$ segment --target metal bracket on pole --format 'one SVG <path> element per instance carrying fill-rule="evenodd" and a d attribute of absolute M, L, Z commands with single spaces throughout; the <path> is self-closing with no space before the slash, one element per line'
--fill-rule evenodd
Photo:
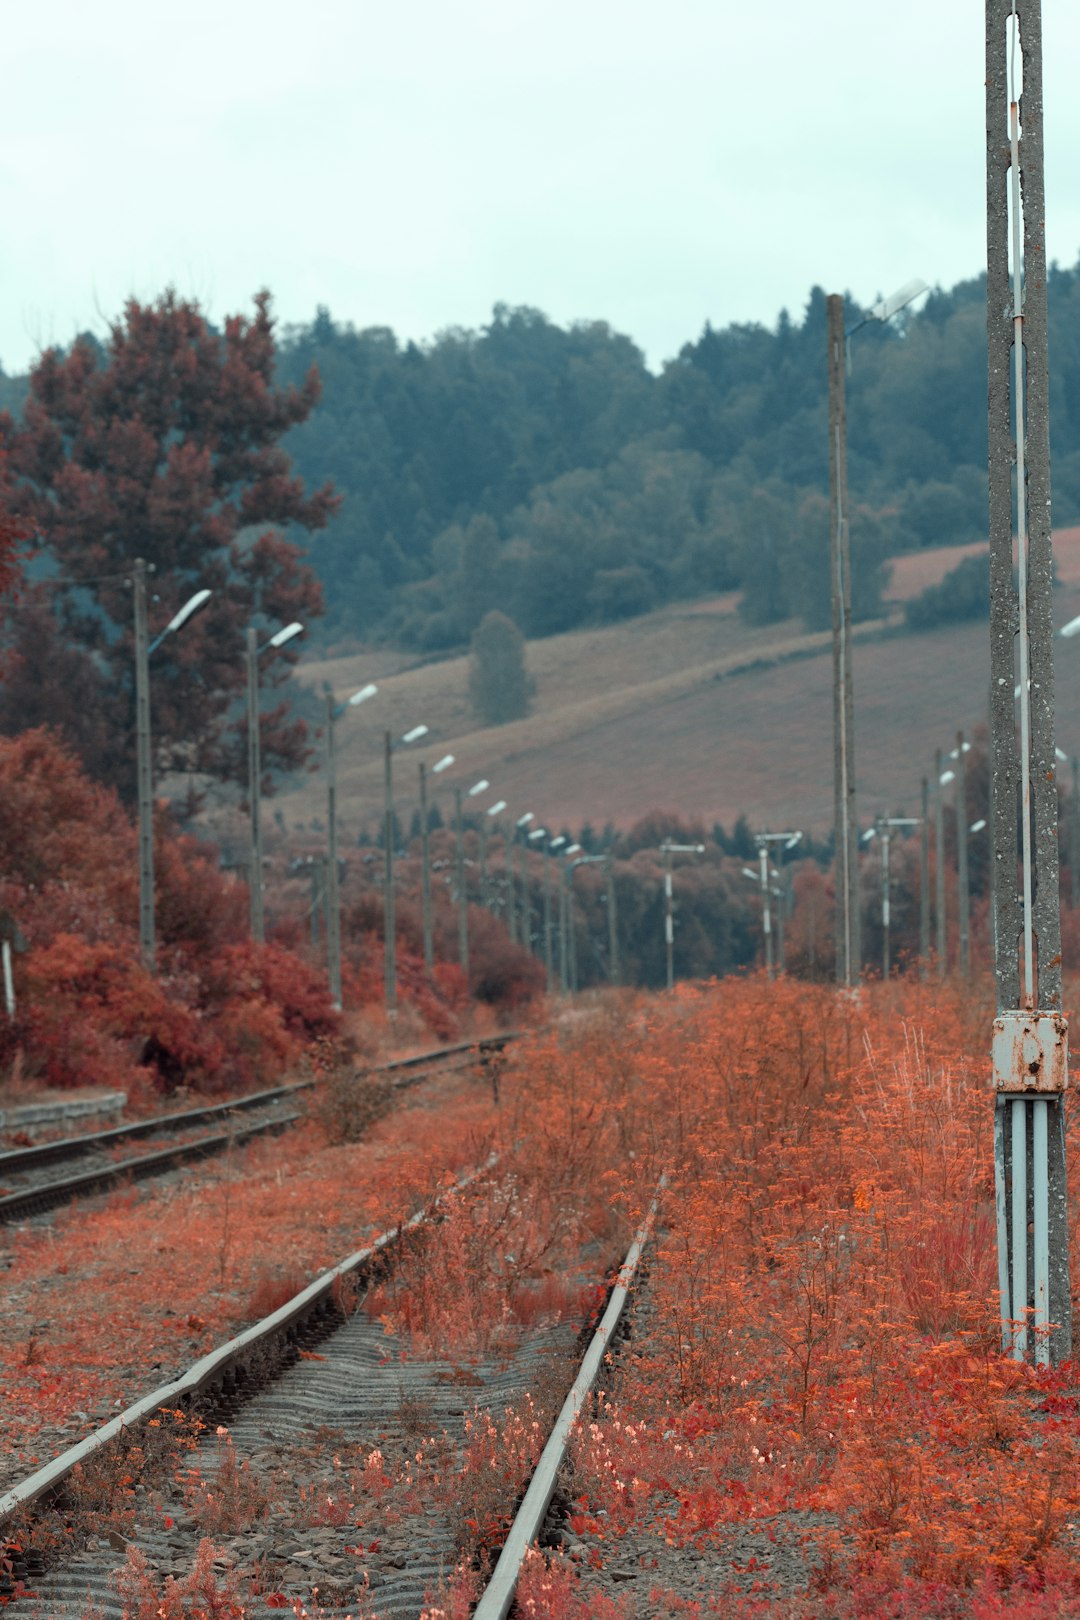
<path fill-rule="evenodd" d="M 1003 1343 L 1016 1357 L 1056 1364 L 1070 1357 L 1072 1345 L 1063 1093 L 1067 1050 L 1061 996 L 1057 799 L 1052 648 L 1051 551 L 1041 13 L 1039 0 L 986 0 L 987 274 L 992 790 L 992 845 L 995 874 L 994 947 L 998 1015 L 993 1042 L 998 1253 Z"/>

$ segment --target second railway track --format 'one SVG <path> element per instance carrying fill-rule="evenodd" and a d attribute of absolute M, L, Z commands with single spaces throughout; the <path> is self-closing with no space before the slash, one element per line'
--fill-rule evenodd
<path fill-rule="evenodd" d="M 77 1199 L 132 1181 L 159 1175 L 182 1164 L 239 1146 L 258 1136 L 286 1129 L 304 1116 L 299 1101 L 313 1089 L 311 1081 L 268 1089 L 216 1104 L 0 1153 L 0 1224 L 24 1220 Z M 432 1050 L 381 1065 L 367 1072 L 385 1076 L 393 1088 L 403 1090 L 420 1083 L 434 1071 L 449 1072 L 496 1057 L 517 1035 L 509 1033 Z M 125 1152 L 146 1139 L 174 1135 L 179 1139 L 149 1152 Z"/>

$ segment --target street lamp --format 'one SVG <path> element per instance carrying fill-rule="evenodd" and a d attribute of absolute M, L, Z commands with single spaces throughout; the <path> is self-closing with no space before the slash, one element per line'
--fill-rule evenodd
<path fill-rule="evenodd" d="M 138 832 L 139 874 L 139 914 L 140 946 L 145 964 L 152 973 L 156 965 L 153 823 L 153 782 L 149 672 L 149 657 L 170 634 L 182 627 L 211 597 L 211 590 L 204 588 L 195 593 L 172 618 L 161 633 L 150 643 L 148 636 L 147 590 L 147 565 L 145 559 L 137 558 L 133 570 Z"/>
<path fill-rule="evenodd" d="M 507 800 L 501 799 L 486 810 L 480 825 L 480 881 L 481 903 L 493 911 L 487 883 L 487 836 L 488 820 L 496 816 L 507 807 Z"/>
<path fill-rule="evenodd" d="M 384 960 L 385 1006 L 389 1017 L 395 1016 L 397 1005 L 396 974 L 396 939 L 394 861 L 395 833 L 392 782 L 392 758 L 395 747 L 409 745 L 427 735 L 429 729 L 424 723 L 407 730 L 396 743 L 390 730 L 384 731 Z"/>
<path fill-rule="evenodd" d="M 860 974 L 858 895 L 858 833 L 856 809 L 853 690 L 850 649 L 851 611 L 851 579 L 847 479 L 847 446 L 845 378 L 850 337 L 872 319 L 884 323 L 928 288 L 925 282 L 913 280 L 876 305 L 850 329 L 845 329 L 844 297 L 836 294 L 827 298 L 828 412 L 830 499 L 831 515 L 830 554 L 833 648 L 834 770 L 834 811 L 837 906 L 837 983 L 853 987 Z"/>
<path fill-rule="evenodd" d="M 680 844 L 666 841 L 660 846 L 664 859 L 664 894 L 665 898 L 664 925 L 666 960 L 666 982 L 668 991 L 674 988 L 674 960 L 673 956 L 674 936 L 674 914 L 672 868 L 672 854 L 677 853 L 689 853 L 704 854 L 706 847 L 702 844 Z"/>
<path fill-rule="evenodd" d="M 517 932 L 526 951 L 533 949 L 533 922 L 529 898 L 528 833 L 521 847 L 521 912 Z M 518 831 L 524 831 L 529 822 L 537 819 L 532 810 L 526 810 L 525 815 L 519 815 L 513 826 L 513 831 L 507 853 L 507 857 L 510 867 L 510 918 L 514 916 L 517 909 L 513 892 L 513 848 L 517 842 Z M 510 938 L 515 938 L 515 928 L 511 929 Z"/>
<path fill-rule="evenodd" d="M 909 828 L 920 824 L 916 818 L 878 816 L 875 825 L 864 834 L 864 840 L 868 841 L 876 836 L 880 839 L 881 859 L 881 908 L 883 937 L 882 956 L 882 980 L 888 980 L 890 973 L 891 917 L 891 852 L 892 830 L 896 828 Z"/>
<path fill-rule="evenodd" d="M 548 838 L 544 846 L 543 875 L 544 947 L 545 975 L 546 987 L 549 994 L 554 990 L 553 908 L 550 873 L 550 856 L 567 842 L 565 835 L 561 834 L 554 839 Z"/>
<path fill-rule="evenodd" d="M 525 848 L 526 857 L 528 844 L 547 837 L 547 830 L 541 827 L 534 829 L 527 834 Z M 530 915 L 529 919 L 530 933 L 530 942 L 532 937 L 531 932 L 531 902 L 528 907 Z M 528 879 L 528 869 L 526 864 L 526 883 Z"/>
<path fill-rule="evenodd" d="M 567 846 L 561 851 L 559 895 L 559 971 L 561 990 L 564 995 L 573 987 L 574 969 L 574 947 L 571 917 L 571 896 L 569 888 L 569 873 L 568 862 L 571 855 L 580 852 L 582 846 L 576 842 Z"/>
<path fill-rule="evenodd" d="M 943 769 L 943 753 L 939 748 L 935 753 L 935 766 L 934 770 L 935 788 L 934 818 L 935 824 L 935 915 L 936 945 L 939 977 L 943 979 L 947 972 L 947 909 L 945 863 L 944 798 L 943 788 L 954 779 L 954 772 Z"/>
<path fill-rule="evenodd" d="M 770 845 L 779 846 L 781 864 L 785 853 L 798 845 L 803 836 L 801 830 L 788 830 L 783 832 L 771 833 L 767 831 L 754 835 L 759 857 L 759 878 L 762 896 L 763 914 L 763 928 L 767 976 L 774 977 L 774 967 L 771 920 L 770 893 L 775 893 L 778 899 L 778 935 L 780 967 L 784 969 L 783 934 L 783 889 L 772 891 L 769 882 L 768 850 Z"/>
<path fill-rule="evenodd" d="M 265 939 L 260 801 L 261 797 L 261 746 L 259 708 L 259 658 L 263 652 L 278 650 L 305 630 L 302 623 L 294 621 L 276 632 L 260 647 L 256 628 L 250 626 L 246 633 L 248 729 L 248 764 L 251 878 L 249 892 L 251 933 L 254 940 L 261 943 Z"/>
<path fill-rule="evenodd" d="M 375 683 L 368 683 L 343 702 L 336 702 L 330 689 L 325 692 L 328 832 L 328 860 L 326 882 L 328 980 L 332 1004 L 340 1012 L 342 1004 L 340 887 L 338 857 L 336 800 L 337 794 L 335 722 L 352 708 L 356 708 L 377 694 L 378 688 Z"/>
<path fill-rule="evenodd" d="M 619 979 L 618 929 L 613 867 L 613 853 L 609 850 L 605 855 L 579 855 L 577 859 L 571 863 L 571 885 L 573 871 L 579 866 L 586 864 L 603 864 L 605 871 L 605 896 L 607 911 L 608 935 L 608 980 L 611 985 L 617 984 Z"/>
<path fill-rule="evenodd" d="M 463 810 L 463 791 L 459 786 L 455 791 L 456 857 L 458 912 L 459 961 L 467 980 L 469 970 L 468 900 L 466 891 Z M 467 790 L 467 797 L 474 798 L 491 787 L 489 781 L 484 777 Z"/>
<path fill-rule="evenodd" d="M 430 836 L 426 765 L 421 761 L 418 766 L 421 828 L 421 851 L 422 873 L 421 880 L 423 948 L 426 973 L 430 979 L 434 969 L 433 913 L 430 874 Z M 432 776 L 440 774 L 454 763 L 454 754 L 445 754 L 431 769 Z"/>

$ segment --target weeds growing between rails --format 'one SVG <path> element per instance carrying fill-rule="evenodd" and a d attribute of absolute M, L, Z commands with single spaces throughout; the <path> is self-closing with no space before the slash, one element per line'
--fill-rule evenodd
<path fill-rule="evenodd" d="M 485 1190 L 456 1199 L 415 1265 L 381 1293 L 376 1310 L 417 1346 L 469 1358 L 540 1315 L 579 1308 L 563 1285 L 586 1258 L 608 1266 L 649 1201 L 662 1168 L 671 1175 L 651 1270 L 649 1310 L 598 1406 L 574 1437 L 572 1529 L 600 1570 L 625 1545 L 700 1549 L 718 1569 L 714 1591 L 685 1595 L 639 1581 L 626 1613 L 798 1616 L 1048 1616 L 1080 1611 L 1080 1395 L 1075 1367 L 1040 1372 L 1001 1356 L 995 1290 L 991 1097 L 986 1056 L 992 1007 L 964 987 L 891 982 L 846 1001 L 822 986 L 753 978 L 688 989 L 658 1000 L 622 998 L 516 1057 L 484 1129 L 503 1155 Z M 523 1613 L 565 1617 L 605 1612 L 588 1566 L 536 1556 L 522 1592 Z M 797 1523 L 806 1555 L 797 1575 L 738 1567 L 728 1555 L 733 1525 L 756 1526 L 767 1543 Z M 476 1459 L 531 1449 L 531 1425 L 518 1412 L 475 1432 Z M 462 1529 L 468 1556 L 490 1546 L 501 1507 L 480 1491 Z M 421 1434 L 415 1449 L 432 1462 L 409 1485 L 421 1497 L 449 1467 L 438 1438 Z M 471 1579 L 467 1571 L 429 1606 L 453 1616 Z M 1073 1222 L 1080 1210 L 1080 1159 L 1070 1142 Z M 449 1472 L 458 1494 L 472 1466 L 460 1457 Z M 401 1479 L 379 1470 L 380 1491 L 404 1490 Z"/>

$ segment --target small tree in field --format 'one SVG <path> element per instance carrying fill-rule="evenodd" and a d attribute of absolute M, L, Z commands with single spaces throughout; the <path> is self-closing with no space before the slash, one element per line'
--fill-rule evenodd
<path fill-rule="evenodd" d="M 526 671 L 524 638 L 514 621 L 501 612 L 493 611 L 486 614 L 472 637 L 469 667 L 469 695 L 476 714 L 487 724 L 496 725 L 524 717 L 528 712 L 533 685 Z"/>

